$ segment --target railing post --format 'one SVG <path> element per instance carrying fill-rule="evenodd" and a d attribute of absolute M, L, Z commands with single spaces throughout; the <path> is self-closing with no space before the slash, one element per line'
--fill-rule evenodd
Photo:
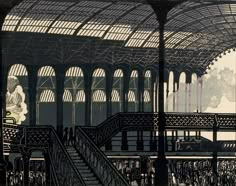
<path fill-rule="evenodd" d="M 23 185 L 26 186 L 30 186 L 29 177 L 30 165 L 30 161 L 31 153 L 28 148 L 25 147 L 25 146 L 21 146 L 20 145 L 19 150 L 22 156 L 23 164 Z"/>
<path fill-rule="evenodd" d="M 44 154 L 45 163 L 46 167 L 46 185 L 48 186 L 51 184 L 51 180 L 50 177 L 51 177 L 50 174 L 51 176 L 50 167 L 50 162 L 51 164 L 50 159 L 48 152 L 44 152 L 43 154 Z"/>

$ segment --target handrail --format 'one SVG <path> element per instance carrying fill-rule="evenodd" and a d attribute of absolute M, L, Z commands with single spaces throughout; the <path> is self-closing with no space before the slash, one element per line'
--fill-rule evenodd
<path fill-rule="evenodd" d="M 59 161 L 54 163 L 57 164 L 57 169 L 55 170 L 58 170 L 58 168 L 61 168 L 59 175 L 60 185 L 64 186 L 65 183 L 69 185 L 78 186 L 84 186 L 86 185 L 81 175 L 77 169 L 72 161 L 72 160 L 68 153 L 65 149 L 60 140 L 53 127 L 51 127 L 51 140 L 50 138 L 51 144 L 54 146 L 49 150 L 53 150 L 53 152 L 48 154 L 55 156 L 51 158 L 52 162 L 57 159 Z M 57 142 L 60 148 L 61 149 L 57 149 L 54 147 Z M 68 180 L 63 179 L 64 175 L 67 175 Z M 66 159 L 62 157 L 62 155 L 63 153 L 66 157 Z M 53 138 L 52 138 L 53 136 L 55 140 L 56 139 L 56 143 L 55 142 L 55 141 L 53 143 Z M 63 166 L 61 166 L 61 165 L 63 161 L 65 165 Z M 62 151 L 62 154 L 58 154 L 61 153 Z M 58 151 L 56 152 L 55 152 L 56 150 Z M 59 153 L 58 150 L 60 151 Z M 61 160 L 60 158 L 61 156 Z M 65 162 L 66 161 L 68 162 Z"/>
<path fill-rule="evenodd" d="M 129 185 L 125 179 L 112 163 L 111 163 L 105 155 L 94 143 L 88 136 L 80 127 L 76 127 L 76 139 L 75 148 L 82 156 L 95 173 L 100 179 L 103 185 L 108 186 L 114 186 L 112 185 L 121 186 L 127 186 Z"/>
<path fill-rule="evenodd" d="M 100 147 L 106 143 L 109 139 L 120 131 L 125 130 L 133 130 L 138 128 L 144 131 L 146 131 L 158 128 L 158 113 L 132 113 L 118 113 L 113 116 L 109 118 L 99 125 L 95 127 L 82 127 L 83 130 L 95 141 L 96 145 Z M 177 130 L 183 128 L 194 129 L 198 130 L 200 129 L 209 130 L 213 130 L 213 127 L 215 127 L 215 122 L 217 119 L 217 128 L 224 130 L 229 130 L 236 129 L 236 114 L 217 114 L 217 118 L 215 113 L 165 113 L 166 119 L 166 129 Z"/>
<path fill-rule="evenodd" d="M 16 141 L 11 141 L 14 143 L 23 145 L 29 148 L 36 149 L 41 149 L 45 150 L 46 149 L 48 150 L 52 168 L 54 168 L 57 179 L 59 184 L 56 185 L 61 186 L 67 185 L 76 186 L 84 186 L 86 185 L 80 174 L 71 159 L 71 158 L 68 153 L 65 149 L 57 135 L 55 129 L 51 126 L 19 126 L 18 129 L 23 129 L 23 133 L 22 131 L 20 138 L 24 137 L 23 141 L 19 139 Z M 16 129 L 15 132 L 17 132 Z"/>

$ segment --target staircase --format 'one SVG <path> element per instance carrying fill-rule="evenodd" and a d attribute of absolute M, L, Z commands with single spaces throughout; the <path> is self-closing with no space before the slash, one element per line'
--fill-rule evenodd
<path fill-rule="evenodd" d="M 74 164 L 78 170 L 84 181 L 86 185 L 91 186 L 102 186 L 102 185 L 97 177 L 85 162 L 80 155 L 78 154 L 74 148 L 75 147 L 66 147 L 66 149 L 70 156 Z"/>

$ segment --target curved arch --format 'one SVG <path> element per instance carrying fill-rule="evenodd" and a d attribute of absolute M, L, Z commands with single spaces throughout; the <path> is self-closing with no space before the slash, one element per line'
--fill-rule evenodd
<path fill-rule="evenodd" d="M 84 90 L 79 90 L 76 95 L 76 100 L 75 98 L 76 102 L 81 102 L 85 103 L 85 94 Z"/>
<path fill-rule="evenodd" d="M 72 102 L 72 95 L 70 91 L 71 90 L 65 89 L 63 95 L 63 102 Z"/>
<path fill-rule="evenodd" d="M 144 93 L 144 102 L 147 103 L 151 101 L 150 95 L 149 91 L 145 90 Z"/>
<path fill-rule="evenodd" d="M 102 90 L 96 90 L 93 94 L 92 100 L 94 101 L 92 102 L 106 102 L 106 95 L 104 91 Z"/>
<path fill-rule="evenodd" d="M 65 77 L 83 77 L 84 76 L 83 71 L 80 67 L 70 67 L 66 72 Z"/>
<path fill-rule="evenodd" d="M 118 102 L 119 103 L 121 99 L 120 100 L 120 95 L 118 91 L 116 90 L 112 90 L 111 97 L 111 101 L 114 102 Z"/>
<path fill-rule="evenodd" d="M 38 76 L 41 77 L 50 77 L 55 76 L 55 71 L 53 67 L 49 66 L 44 66 L 40 68 L 38 72 Z"/>
<path fill-rule="evenodd" d="M 55 102 L 55 93 L 51 90 L 43 90 L 41 94 L 40 95 L 39 102 L 42 103 L 46 103 Z"/>
<path fill-rule="evenodd" d="M 26 65 L 20 64 L 15 64 L 13 65 L 12 65 L 8 73 L 8 76 L 28 76 L 28 72 L 25 66 Z"/>
<path fill-rule="evenodd" d="M 128 92 L 128 102 L 136 102 L 136 99 L 135 92 L 131 90 Z"/>

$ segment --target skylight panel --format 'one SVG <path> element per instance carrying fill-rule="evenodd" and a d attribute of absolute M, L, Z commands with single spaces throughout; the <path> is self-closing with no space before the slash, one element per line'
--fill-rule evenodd
<path fill-rule="evenodd" d="M 96 13 L 102 9 L 110 5 L 112 3 L 104 2 L 87 1 L 83 1 L 81 2 L 80 2 L 65 12 L 64 13 L 64 14 L 59 17 L 52 26 L 49 31 L 49 33 L 64 34 L 69 33 L 72 35 L 82 24 Z M 71 24 L 66 24 L 69 23 Z"/>
<path fill-rule="evenodd" d="M 150 7 L 151 6 L 145 5 L 141 5 L 143 6 L 138 7 L 125 16 L 120 19 L 115 25 L 113 25 L 106 35 L 105 34 L 104 39 L 106 39 L 111 40 L 109 39 L 116 40 L 125 40 L 130 36 L 128 35 L 132 34 L 134 29 L 137 28 L 140 23 L 151 14 L 153 13 L 153 12 Z"/>
<path fill-rule="evenodd" d="M 117 18 L 121 16 L 135 6 L 132 4 L 126 4 L 118 3 L 111 6 L 104 10 L 93 18 L 86 24 L 80 29 L 77 35 L 84 36 L 98 37 L 102 37 L 104 34 L 117 19 Z"/>
<path fill-rule="evenodd" d="M 24 15 L 27 10 L 37 1 L 35 0 L 28 0 L 24 1 L 18 5 L 14 7 L 6 17 L 2 27 L 3 32 L 4 31 L 14 31 L 18 23 Z"/>
<path fill-rule="evenodd" d="M 60 2 L 40 1 L 28 12 L 28 13 L 22 20 L 19 25 L 17 31 L 30 32 L 34 32 L 45 33 L 48 28 L 57 17 L 59 15 L 67 8 L 72 4 L 70 3 Z"/>

